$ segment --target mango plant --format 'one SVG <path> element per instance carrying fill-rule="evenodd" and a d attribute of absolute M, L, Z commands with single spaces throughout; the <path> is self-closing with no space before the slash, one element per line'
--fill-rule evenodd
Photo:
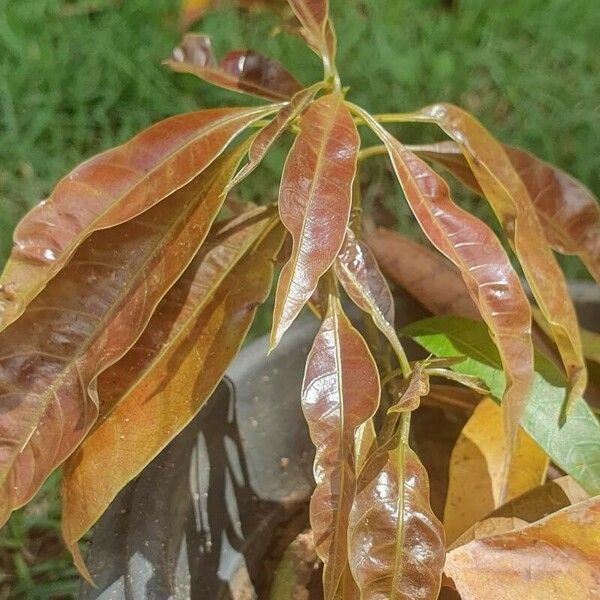
<path fill-rule="evenodd" d="M 31 499 L 51 472 L 62 467 L 63 536 L 83 576 L 90 578 L 77 545 L 121 490 L 185 427 L 210 396 L 243 343 L 258 308 L 269 296 L 278 269 L 270 342 L 272 351 L 307 305 L 322 321 L 308 357 L 300 400 L 316 450 L 310 520 L 316 552 L 323 566 L 324 599 L 435 599 L 449 592 L 464 598 L 597 598 L 600 594 L 600 424 L 584 397 L 588 378 L 585 360 L 597 360 L 598 336 L 580 330 L 568 287 L 553 252 L 578 255 L 596 281 L 600 281 L 600 213 L 596 199 L 582 184 L 528 152 L 500 144 L 473 116 L 453 105 L 438 103 L 409 113 L 373 115 L 353 102 L 336 69 L 336 35 L 325 0 L 288 0 L 307 44 L 323 61 L 324 79 L 305 87 L 280 64 L 253 51 L 232 51 L 217 61 L 206 36 L 188 34 L 166 63 L 174 71 L 192 74 L 209 83 L 268 101 L 256 107 L 210 109 L 171 117 L 148 128 L 123 145 L 87 160 L 59 182 L 49 198 L 28 213 L 14 232 L 14 248 L 0 280 L 0 522 Z M 452 452 L 443 525 L 431 509 L 428 473 L 411 445 L 411 416 L 423 402 L 458 408 L 471 414 Z M 360 199 L 362 161 L 386 155 L 411 210 L 433 250 L 387 230 L 373 228 Z M 229 192 L 252 172 L 285 133 L 294 136 L 282 173 L 278 202 L 257 207 L 230 201 Z M 432 164 L 453 175 L 491 205 L 504 239 L 454 201 L 450 188 Z M 397 332 L 390 281 L 409 290 L 435 315 Z M 385 125 L 404 122 L 435 124 L 450 140 L 418 146 L 403 144 Z M 532 331 L 532 306 L 514 264 L 519 262 L 547 338 Z M 428 352 L 428 358 L 410 361 L 401 337 L 410 336 Z M 351 301 L 371 328 L 365 339 L 344 310 Z M 477 477 L 483 472 L 491 479 L 491 493 L 482 494 Z M 380 143 L 363 148 L 361 133 L 369 130 Z M 563 477 L 546 484 L 549 460 Z"/>

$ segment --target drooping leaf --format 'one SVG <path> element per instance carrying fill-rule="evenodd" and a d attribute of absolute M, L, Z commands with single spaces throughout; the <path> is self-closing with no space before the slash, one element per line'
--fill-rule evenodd
<path fill-rule="evenodd" d="M 268 295 L 271 286 L 274 260 L 284 238 L 281 226 L 274 227 L 273 211 L 258 210 L 222 225 L 213 233 L 184 274 L 159 305 L 142 336 L 123 358 L 104 373 L 99 380 L 99 394 L 102 404 L 102 414 L 99 423 L 65 464 L 62 486 L 63 508 L 63 535 L 79 566 L 84 568 L 76 543 L 97 520 L 123 486 L 141 472 L 146 465 L 195 415 L 220 381 L 226 368 L 239 349 L 251 324 L 257 307 Z"/>
<path fill-rule="evenodd" d="M 528 190 L 501 144 L 471 115 L 454 106 L 446 104 L 436 104 L 422 109 L 413 115 L 415 120 L 434 122 L 459 145 L 478 183 L 500 222 L 519 260 L 537 303 L 549 322 L 569 380 L 566 409 L 586 390 L 587 375 L 581 347 L 576 315 L 563 274 L 549 246 L 541 242 L 544 238 L 544 233 Z"/>
<path fill-rule="evenodd" d="M 448 491 L 444 513 L 444 525 L 448 543 L 452 542 L 472 525 L 490 513 L 501 504 L 503 499 L 505 442 L 502 430 L 502 419 L 501 410 L 491 398 L 485 398 L 479 404 L 463 429 L 453 449 L 450 463 Z M 517 447 L 508 476 L 508 486 L 505 500 L 508 501 L 542 484 L 546 474 L 548 458 L 541 448 L 520 428 Z"/>
<path fill-rule="evenodd" d="M 590 190 L 562 170 L 543 161 L 527 151 L 514 147 L 503 145 L 505 153 L 524 184 L 535 207 L 547 240 L 554 249 L 564 254 L 578 255 L 594 278 L 600 283 L 600 205 Z M 461 150 L 459 145 L 453 142 L 443 142 L 438 144 L 418 146 L 413 148 L 419 155 L 439 163 L 478 194 L 483 195 L 481 188 Z"/>
<path fill-rule="evenodd" d="M 0 333 L 0 393 L 3 409 L 0 421 L 0 522 L 4 522 L 10 512 L 30 499 L 50 472 L 66 458 L 82 440 L 98 416 L 97 376 L 105 369 L 122 356 L 141 334 L 159 301 L 188 265 L 204 238 L 223 201 L 222 193 L 248 146 L 243 144 L 222 157 L 197 178 L 145 213 L 117 227 L 97 232 L 84 242 L 67 265 L 32 302 L 20 319 Z"/>
<path fill-rule="evenodd" d="M 533 524 L 511 531 L 474 540 L 449 552 L 446 561 L 445 572 L 453 581 L 463 600 L 477 600 L 525 598 L 535 600 L 563 600 L 568 597 L 580 600 L 595 600 L 600 595 L 600 497 L 596 497 L 561 510 Z"/>
<path fill-rule="evenodd" d="M 434 600 L 438 597 L 444 560 L 444 530 L 430 508 L 429 487 L 427 473 L 417 456 L 408 445 L 408 427 L 402 427 L 395 433 L 391 442 L 378 449 L 366 463 L 358 480 L 357 491 L 350 516 L 348 542 L 351 570 L 364 600 L 404 599 L 409 600 Z M 401 417 L 408 420 L 408 415 Z"/>
<path fill-rule="evenodd" d="M 521 422 L 522 427 L 540 446 L 557 465 L 576 480 L 590 494 L 600 494 L 600 423 L 584 400 L 580 398 L 576 401 L 563 426 L 558 423 L 567 383 L 565 378 L 545 356 L 536 352 L 535 357 L 536 371 L 526 407 Z M 503 396 L 505 384 L 500 357 L 483 323 L 457 317 L 433 317 L 408 326 L 403 332 L 414 339 L 429 352 L 436 356 L 448 356 L 465 355 L 465 360 L 452 366 L 456 371 L 480 377 L 490 390 L 491 395 L 496 401 Z"/>
<path fill-rule="evenodd" d="M 342 245 L 350 214 L 352 185 L 356 170 L 358 151 L 360 140 L 350 112 L 345 106 L 341 93 L 333 93 L 315 100 L 300 119 L 300 130 L 286 161 L 282 178 L 279 199 L 279 210 L 282 222 L 292 235 L 293 247 L 290 259 L 282 269 L 278 284 L 273 315 L 273 326 L 271 334 L 271 348 L 276 345 L 316 289 L 319 279 L 333 263 Z"/>
<path fill-rule="evenodd" d="M 342 247 L 334 264 L 337 277 L 342 284 L 346 292 L 356 305 L 370 315 L 376 325 L 388 340 L 398 357 L 406 357 L 395 330 L 394 300 L 386 280 L 379 269 L 376 259 L 366 245 L 361 241 L 357 239 L 352 230 L 348 229 Z"/>
<path fill-rule="evenodd" d="M 281 65 L 276 61 L 251 50 L 230 51 L 217 63 L 213 53 L 210 37 L 200 34 L 187 34 L 179 46 L 174 49 L 171 58 L 163 63 L 175 72 L 192 74 L 207 82 L 230 90 L 253 95 L 271 100 L 287 100 L 302 90 L 302 85 Z"/>
<path fill-rule="evenodd" d="M 375 413 L 379 401 L 380 387 L 377 367 L 365 342 L 343 313 L 339 300 L 330 297 L 328 310 L 308 357 L 302 391 L 302 407 L 316 451 L 314 470 L 316 488 L 311 499 L 310 516 L 317 552 L 324 564 L 323 582 L 325 600 L 354 597 L 352 578 L 348 569 L 347 550 L 347 525 L 356 485 L 354 454 L 355 432 Z"/>
<path fill-rule="evenodd" d="M 422 229 L 434 246 L 450 259 L 459 270 L 472 298 L 488 327 L 500 354 L 507 381 L 502 402 L 504 411 L 504 429 L 508 442 L 506 460 L 510 460 L 519 422 L 533 377 L 533 349 L 531 339 L 531 313 L 527 297 L 504 249 L 492 231 L 486 224 L 463 210 L 452 201 L 447 184 L 423 161 L 397 141 L 370 115 L 352 104 L 353 109 L 373 130 L 385 145 L 408 203 Z"/>
<path fill-rule="evenodd" d="M 214 109 L 176 116 L 162 121 L 143 131 L 126 143 L 86 161 L 59 182 L 49 199 L 31 210 L 19 224 L 14 234 L 14 248 L 0 280 L 0 330 L 18 318 L 28 304 L 64 266 L 78 246 L 93 232 L 122 223 L 140 214 L 192 180 L 220 155 L 233 138 L 253 122 L 278 110 L 279 104 L 270 107 Z"/>
<path fill-rule="evenodd" d="M 459 271 L 441 254 L 433 252 L 424 246 L 394 231 L 379 227 L 376 231 L 367 237 L 366 241 L 381 268 L 391 281 L 399 285 L 414 297 L 433 314 L 464 316 L 468 318 L 478 319 L 480 314 L 467 289 Z"/>
<path fill-rule="evenodd" d="M 261 162 L 271 147 L 279 138 L 297 117 L 306 109 L 317 93 L 323 87 L 323 83 L 318 83 L 304 90 L 302 90 L 293 96 L 288 104 L 282 108 L 275 116 L 269 124 L 259 131 L 252 142 L 248 152 L 249 158 L 248 162 L 239 172 L 230 184 L 229 189 L 231 189 L 251 173 Z"/>

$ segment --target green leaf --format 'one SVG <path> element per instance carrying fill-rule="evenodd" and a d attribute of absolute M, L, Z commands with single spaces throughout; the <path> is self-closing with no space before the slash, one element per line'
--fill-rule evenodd
<path fill-rule="evenodd" d="M 535 353 L 535 377 L 521 422 L 522 426 L 560 468 L 570 475 L 591 495 L 600 494 L 600 424 L 583 398 L 577 398 L 563 426 L 559 426 L 559 418 L 567 384 L 566 380 L 557 368 L 543 354 Z M 466 359 L 462 362 L 452 365 L 452 369 L 458 372 L 480 377 L 486 384 L 497 403 L 502 396 L 505 384 L 499 355 L 483 323 L 459 317 L 434 317 L 412 324 L 403 330 L 403 334 L 411 337 L 429 352 L 439 357 L 465 355 Z"/>

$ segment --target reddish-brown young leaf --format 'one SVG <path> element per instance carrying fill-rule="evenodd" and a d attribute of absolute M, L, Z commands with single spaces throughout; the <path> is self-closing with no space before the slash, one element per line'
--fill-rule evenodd
<path fill-rule="evenodd" d="M 525 186 L 534 205 L 546 238 L 555 250 L 564 254 L 578 255 L 594 278 L 600 284 L 600 205 L 590 190 L 568 174 L 556 167 L 519 148 L 503 145 L 503 149 Z M 481 188 L 461 150 L 459 145 L 454 142 L 441 142 L 443 143 L 411 147 L 417 154 L 438 163 L 448 170 L 459 180 L 478 194 L 483 195 Z"/>
<path fill-rule="evenodd" d="M 488 226 L 456 205 L 452 200 L 447 183 L 423 161 L 394 138 L 364 110 L 354 106 L 355 111 L 367 122 L 387 147 L 394 169 L 409 205 L 424 232 L 435 247 L 451 260 L 460 271 L 471 296 L 488 327 L 501 356 L 507 383 L 503 398 L 505 431 L 508 441 L 508 452 L 512 453 L 519 423 L 533 377 L 533 349 L 531 339 L 531 309 L 520 282 L 501 244 Z"/>
<path fill-rule="evenodd" d="M 436 104 L 422 109 L 407 118 L 418 121 L 434 122 L 459 144 L 479 185 L 498 218 L 519 260 L 537 303 L 552 327 L 553 336 L 559 350 L 569 380 L 568 401 L 567 408 L 586 391 L 587 375 L 581 344 L 575 310 L 569 294 L 564 276 L 549 246 L 541 242 L 545 239 L 543 230 L 526 187 L 502 146 L 474 117 L 455 106 L 446 104 Z"/>
<path fill-rule="evenodd" d="M 171 58 L 163 63 L 176 72 L 192 74 L 209 83 L 223 88 L 272 100 L 288 100 L 304 87 L 281 65 L 276 61 L 251 50 L 241 50 L 228 52 L 218 63 L 213 55 L 210 37 L 199 34 L 187 34 L 179 46 L 174 49 Z"/>
<path fill-rule="evenodd" d="M 310 516 L 317 552 L 324 564 L 324 600 L 354 598 L 347 560 L 347 534 L 348 518 L 354 495 L 355 483 L 354 444 L 356 430 L 375 413 L 379 401 L 380 387 L 377 367 L 365 342 L 344 314 L 338 299 L 330 296 L 328 310 L 308 357 L 302 392 L 302 406 L 316 450 L 314 469 L 316 488 L 311 499 Z"/>
<path fill-rule="evenodd" d="M 460 273 L 451 262 L 442 255 L 394 231 L 380 227 L 365 239 L 380 267 L 390 280 L 405 289 L 433 314 L 464 316 L 468 318 L 479 319 L 480 314 L 467 289 Z"/>
<path fill-rule="evenodd" d="M 164 120 L 140 133 L 127 143 L 88 160 L 60 181 L 49 198 L 29 212 L 17 227 L 14 236 L 14 248 L 0 280 L 0 330 L 18 318 L 28 304 L 63 267 L 76 249 L 92 232 L 122 223 L 138 215 L 186 184 L 202 171 L 220 155 L 233 138 L 255 121 L 279 109 L 279 104 L 270 107 L 215 109 L 180 115 Z"/>
<path fill-rule="evenodd" d="M 323 83 L 318 83 L 304 90 L 302 90 L 293 96 L 289 103 L 280 109 L 271 122 L 257 133 L 250 146 L 248 154 L 249 160 L 234 178 L 228 187 L 229 190 L 234 187 L 252 172 L 261 162 L 269 150 L 296 118 L 304 112 L 315 96 L 323 87 Z"/>
<path fill-rule="evenodd" d="M 406 385 L 397 402 L 388 409 L 388 414 L 410 412 L 415 410 L 419 407 L 421 398 L 429 394 L 430 388 L 428 373 L 425 362 L 417 362 L 414 366 Z"/>
<path fill-rule="evenodd" d="M 20 319 L 0 333 L 0 397 L 3 408 L 0 420 L 0 523 L 15 509 L 30 499 L 50 472 L 75 449 L 96 419 L 98 412 L 97 376 L 122 356 L 141 334 L 159 301 L 188 265 L 202 242 L 223 201 L 222 193 L 248 146 L 242 144 L 209 167 L 206 171 L 167 199 L 141 215 L 117 227 L 97 232 L 84 242 L 67 265 L 29 306 Z"/>
<path fill-rule="evenodd" d="M 453 581 L 463 600 L 512 600 L 516 598 L 536 600 L 562 600 L 569 598 L 580 600 L 596 600 L 600 595 L 600 496 L 563 509 L 533 524 L 494 535 L 492 530 L 482 539 L 475 539 L 450 551 L 447 556 L 445 572 Z"/>
<path fill-rule="evenodd" d="M 219 226 L 206 242 L 200 253 L 161 302 L 141 337 L 123 358 L 100 376 L 98 386 L 101 414 L 98 424 L 65 464 L 62 483 L 62 526 L 64 538 L 83 573 L 85 569 L 76 543 L 97 520 L 123 486 L 138 474 L 144 467 L 194 416 L 210 395 L 243 342 L 257 307 L 267 296 L 271 286 L 274 260 L 283 239 L 283 229 L 274 218 L 273 210 L 259 209 Z"/>
<path fill-rule="evenodd" d="M 385 444 L 370 457 L 359 476 L 356 495 L 352 508 L 349 524 L 348 542 L 351 570 L 360 590 L 362 600 L 436 600 L 440 589 L 445 554 L 444 533 L 442 526 L 431 509 L 428 478 L 426 470 L 408 444 L 408 415 L 403 415 L 403 427 L 397 431 L 390 443 Z"/>
<path fill-rule="evenodd" d="M 279 210 L 282 222 L 292 235 L 293 247 L 290 259 L 282 269 L 277 288 L 273 317 L 273 326 L 271 334 L 271 348 L 276 345 L 316 289 L 319 279 L 333 263 L 342 245 L 350 213 L 352 184 L 355 176 L 359 144 L 360 140 L 350 112 L 345 106 L 341 93 L 332 93 L 314 101 L 300 119 L 300 131 L 291 149 L 284 168 L 279 197 Z"/>
<path fill-rule="evenodd" d="M 352 230 L 348 229 L 343 245 L 335 262 L 335 271 L 346 292 L 359 308 L 370 314 L 375 324 L 386 337 L 392 346 L 398 358 L 406 363 L 405 354 L 395 331 L 394 300 L 386 280 L 379 269 L 376 259 L 366 245 L 361 241 L 357 239 Z"/>

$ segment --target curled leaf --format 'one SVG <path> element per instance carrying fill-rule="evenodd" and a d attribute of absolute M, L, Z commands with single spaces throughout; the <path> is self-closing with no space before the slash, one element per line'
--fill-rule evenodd
<path fill-rule="evenodd" d="M 348 568 L 347 549 L 348 519 L 354 496 L 355 479 L 354 447 L 356 430 L 367 422 L 377 409 L 380 391 L 378 371 L 367 345 L 345 316 L 337 299 L 330 297 L 329 307 L 308 357 L 302 391 L 302 405 L 312 440 L 317 450 L 314 465 L 316 488 L 311 499 L 310 516 L 317 552 L 324 564 L 324 599 L 329 600 L 340 597 L 350 598 L 353 586 Z"/>
<path fill-rule="evenodd" d="M 320 277 L 326 272 L 333 263 L 343 243 L 350 213 L 352 184 L 355 176 L 359 143 L 359 137 L 351 115 L 344 103 L 341 93 L 332 93 L 314 101 L 300 119 L 300 131 L 291 149 L 285 164 L 279 195 L 279 209 L 281 220 L 292 236 L 293 246 L 290 259 L 282 269 L 278 283 L 273 316 L 273 326 L 271 334 L 271 347 L 275 346 L 315 291 Z"/>
<path fill-rule="evenodd" d="M 533 524 L 510 531 L 474 540 L 449 552 L 446 561 L 445 573 L 453 580 L 462 600 L 476 600 L 524 598 L 546 600 L 562 600 L 566 598 L 576 598 L 580 600 L 595 600 L 600 592 L 600 498 L 596 497 L 561 510 Z"/>
<path fill-rule="evenodd" d="M 335 262 L 335 271 L 346 292 L 358 307 L 370 314 L 375 324 L 386 337 L 397 355 L 402 360 L 406 361 L 405 354 L 395 331 L 394 300 L 386 280 L 379 269 L 376 259 L 366 245 L 356 238 L 352 230 L 347 229 L 344 243 Z"/>
<path fill-rule="evenodd" d="M 463 430 L 453 449 L 450 464 L 448 493 L 444 513 L 444 524 L 448 543 L 452 543 L 455 539 L 477 521 L 481 519 L 503 503 L 505 442 L 502 432 L 502 416 L 500 408 L 489 397 L 479 403 Z M 508 482 L 505 500 L 508 501 L 541 485 L 545 477 L 548 463 L 547 454 L 520 428 L 517 447 L 508 476 Z"/>
<path fill-rule="evenodd" d="M 546 238 L 554 249 L 564 254 L 578 255 L 596 281 L 600 283 L 600 207 L 598 201 L 587 187 L 560 169 L 519 148 L 503 145 L 503 149 L 526 188 L 535 208 Z M 438 144 L 418 146 L 413 147 L 418 154 L 440 164 L 477 193 L 483 195 L 481 188 L 461 150 L 459 145 L 453 142 L 443 142 Z"/>
<path fill-rule="evenodd" d="M 423 362 L 417 362 L 414 366 L 412 371 L 407 381 L 405 390 L 402 391 L 399 400 L 388 409 L 388 413 L 395 413 L 410 412 L 418 408 L 422 397 L 429 394 L 429 379 L 428 372 Z"/>
<path fill-rule="evenodd" d="M 429 489 L 427 473 L 416 455 L 409 447 L 405 436 L 397 431 L 391 444 L 382 447 L 371 456 L 360 475 L 349 521 L 348 544 L 351 569 L 364 600 L 404 599 L 409 600 L 434 600 L 438 597 L 444 560 L 444 530 L 430 508 Z"/>
<path fill-rule="evenodd" d="M 93 232 L 122 223 L 137 216 L 192 180 L 220 155 L 233 138 L 255 121 L 275 112 L 279 106 L 252 108 L 215 109 L 180 115 L 162 121 L 141 132 L 125 144 L 89 159 L 60 181 L 48 199 L 30 211 L 15 230 L 13 250 L 0 279 L 0 330 L 18 318 L 29 303 L 64 266 L 78 246 Z"/>
<path fill-rule="evenodd" d="M 0 522 L 4 522 L 12 510 L 27 502 L 52 470 L 66 459 L 86 435 L 98 415 L 97 376 L 123 355 L 141 334 L 159 301 L 185 269 L 200 246 L 223 202 L 222 193 L 248 146 L 243 144 L 214 163 L 207 171 L 154 207 L 120 226 L 95 233 L 80 247 L 68 264 L 33 301 L 19 320 L 0 333 L 0 397 L 3 409 L 0 419 Z"/>
<path fill-rule="evenodd" d="M 397 141 L 368 113 L 353 105 L 353 109 L 373 130 L 386 146 L 396 174 L 409 205 L 421 227 L 434 246 L 450 259 L 459 270 L 473 300 L 487 325 L 501 356 L 507 383 L 503 398 L 504 428 L 507 439 L 507 463 L 513 451 L 519 421 L 525 405 L 533 375 L 533 349 L 531 339 L 531 313 L 527 297 L 504 249 L 492 231 L 486 224 L 463 210 L 452 201 L 447 183 L 423 161 Z"/>
<path fill-rule="evenodd" d="M 528 190 L 501 144 L 471 115 L 452 105 L 436 104 L 422 109 L 413 115 L 415 119 L 438 124 L 460 147 L 479 185 L 498 218 L 519 260 L 537 303 L 549 322 L 569 380 L 567 408 L 585 391 L 587 380 L 587 374 L 583 357 L 575 310 L 569 294 L 564 276 L 549 246 L 540 242 L 545 236 Z"/>
<path fill-rule="evenodd" d="M 192 74 L 209 83 L 223 88 L 272 100 L 288 100 L 304 87 L 281 65 L 276 61 L 251 50 L 230 51 L 217 63 L 213 53 L 210 37 L 199 34 L 187 34 L 179 46 L 174 49 L 171 58 L 163 62 L 173 71 Z"/>
<path fill-rule="evenodd" d="M 192 419 L 219 382 L 226 368 L 239 349 L 252 322 L 257 307 L 268 295 L 271 286 L 274 260 L 283 239 L 281 226 L 273 228 L 273 212 L 260 209 L 220 226 L 211 236 L 187 270 L 161 302 L 143 334 L 127 354 L 99 378 L 99 393 L 102 404 L 102 419 L 66 463 L 62 483 L 63 511 L 62 526 L 64 539 L 84 573 L 85 569 L 76 544 L 100 516 L 123 486 L 141 472 L 148 462 Z"/>

